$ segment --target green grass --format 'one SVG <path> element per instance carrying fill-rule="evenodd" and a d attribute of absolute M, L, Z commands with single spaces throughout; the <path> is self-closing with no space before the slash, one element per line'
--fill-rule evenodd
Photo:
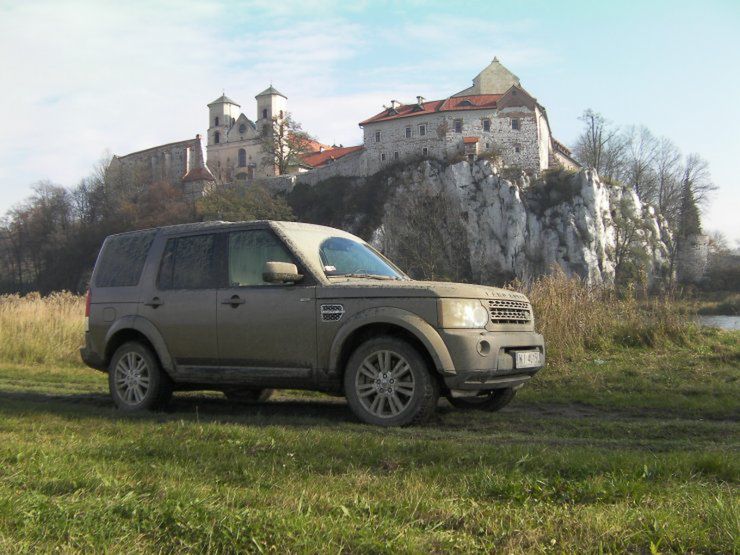
<path fill-rule="evenodd" d="M 738 383 L 740 333 L 702 332 L 697 346 L 660 349 L 621 349 L 566 366 L 548 368 L 523 390 L 511 406 L 496 414 L 458 412 L 441 400 L 436 420 L 422 427 L 386 430 L 360 425 L 351 415 L 343 399 L 284 391 L 262 406 L 235 406 L 216 394 L 178 394 L 168 412 L 134 416 L 121 416 L 107 399 L 105 375 L 79 367 L 54 368 L 0 364 L 0 552 L 62 551 L 67 552 L 416 552 L 675 552 L 730 553 L 740 551 Z"/>

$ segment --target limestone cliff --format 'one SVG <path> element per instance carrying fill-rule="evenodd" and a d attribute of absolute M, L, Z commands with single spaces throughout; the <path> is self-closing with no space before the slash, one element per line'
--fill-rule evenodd
<path fill-rule="evenodd" d="M 630 278 L 641 272 L 651 282 L 670 273 L 669 251 L 671 238 L 666 226 L 651 207 L 643 205 L 632 191 L 602 183 L 593 172 L 585 170 L 575 174 L 559 172 L 533 182 L 521 172 L 498 168 L 485 159 L 472 163 L 465 161 L 452 165 L 426 160 L 362 180 L 355 179 L 342 184 L 334 183 L 328 188 L 335 191 L 343 185 L 359 198 L 369 198 L 370 202 L 349 202 L 345 192 L 343 201 L 334 193 L 321 200 L 321 182 L 309 196 L 295 189 L 288 197 L 302 196 L 303 202 L 291 202 L 299 218 L 344 228 L 363 235 L 406 269 L 424 277 L 443 276 L 452 279 L 469 279 L 484 283 L 498 283 L 515 278 L 525 280 L 550 271 L 557 265 L 570 275 L 578 275 L 590 283 L 614 282 L 615 273 Z M 341 202 L 343 208 L 329 216 L 325 210 L 320 218 L 301 210 L 309 202 Z"/>

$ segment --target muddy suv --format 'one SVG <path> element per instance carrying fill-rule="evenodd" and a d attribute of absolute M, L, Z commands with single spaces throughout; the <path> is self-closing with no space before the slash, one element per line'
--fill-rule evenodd
<path fill-rule="evenodd" d="M 86 343 L 80 354 L 90 367 L 108 372 L 111 396 L 120 410 L 133 411 L 162 407 L 176 390 L 208 389 L 222 391 L 230 399 L 255 402 L 266 399 L 273 388 L 317 390 L 345 396 L 354 413 L 364 422 L 384 426 L 409 424 L 426 420 L 434 411 L 441 393 L 458 407 L 496 411 L 511 401 L 516 391 L 544 365 L 544 338 L 535 332 L 531 306 L 524 294 L 478 285 L 413 281 L 365 241 L 337 229 L 299 223 L 262 221 L 241 223 L 214 222 L 174 226 L 108 236 L 96 263 L 88 295 Z"/>

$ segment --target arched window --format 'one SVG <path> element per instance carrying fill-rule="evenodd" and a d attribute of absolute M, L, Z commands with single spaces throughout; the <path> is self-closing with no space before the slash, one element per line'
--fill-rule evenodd
<path fill-rule="evenodd" d="M 247 159 L 246 150 L 244 149 L 239 149 L 238 154 L 238 166 L 241 167 L 246 167 L 247 165 Z"/>
<path fill-rule="evenodd" d="M 215 119 L 215 126 L 219 126 L 219 119 L 217 116 Z"/>
<path fill-rule="evenodd" d="M 268 111 L 267 109 L 263 109 L 262 112 L 262 116 L 263 118 L 267 118 Z"/>
<path fill-rule="evenodd" d="M 220 134 L 217 130 L 214 135 L 214 143 L 216 144 L 220 143 Z"/>

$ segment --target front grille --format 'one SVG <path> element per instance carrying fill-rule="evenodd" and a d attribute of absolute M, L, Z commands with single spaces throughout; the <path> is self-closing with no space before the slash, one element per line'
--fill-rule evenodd
<path fill-rule="evenodd" d="M 531 322 L 532 318 L 531 306 L 528 302 L 512 300 L 497 299 L 489 301 L 489 308 L 491 323 L 496 324 L 526 324 Z"/>

